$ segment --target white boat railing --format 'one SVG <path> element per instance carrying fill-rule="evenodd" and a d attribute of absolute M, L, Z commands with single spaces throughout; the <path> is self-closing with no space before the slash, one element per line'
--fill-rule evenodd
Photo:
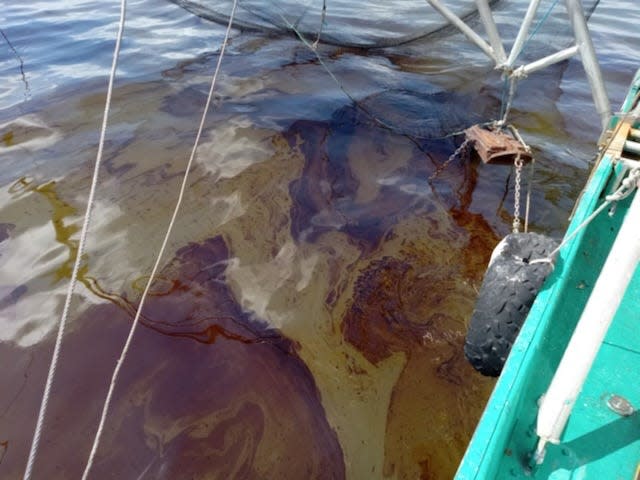
<path fill-rule="evenodd" d="M 488 38 L 488 43 L 440 0 L 426 0 L 429 4 L 479 48 L 494 62 L 496 68 L 502 70 L 505 75 L 514 80 L 521 78 L 541 69 L 568 59 L 579 53 L 584 68 L 590 85 L 593 98 L 603 129 L 608 125 L 611 114 L 611 107 L 584 14 L 580 0 L 565 0 L 565 4 L 569 17 L 575 41 L 574 45 L 529 63 L 516 68 L 515 63 L 523 48 L 530 28 L 540 5 L 540 0 L 530 0 L 527 11 L 523 19 L 511 50 L 507 56 L 499 33 L 489 5 L 488 0 L 475 0 L 482 23 Z"/>

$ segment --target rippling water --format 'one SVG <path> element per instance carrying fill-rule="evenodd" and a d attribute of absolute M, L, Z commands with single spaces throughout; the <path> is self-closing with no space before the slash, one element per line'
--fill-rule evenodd
<path fill-rule="evenodd" d="M 462 37 L 445 32 L 391 48 L 367 49 L 336 45 L 404 37 L 439 28 L 440 20 L 421 2 L 400 1 L 362 16 L 352 2 L 328 2 L 325 36 L 333 41 L 318 47 L 319 58 L 292 35 L 247 29 L 234 32 L 179 220 L 121 378 L 93 472 L 93 478 L 451 478 L 493 384 L 473 372 L 461 355 L 464 333 L 487 258 L 498 239 L 509 231 L 514 198 L 509 168 L 458 160 L 433 176 L 462 138 L 448 135 L 471 124 L 498 118 L 503 100 L 503 81 Z M 16 2 L 3 7 L 0 44 L 0 315 L 0 477 L 19 478 L 23 472 L 88 193 L 119 10 L 115 1 Z M 35 472 L 37 478 L 77 478 L 84 465 L 111 373 L 173 207 L 225 29 L 170 2 L 131 0 L 94 216 Z M 574 60 L 521 82 L 511 118 L 534 149 L 537 161 L 532 192 L 532 229 L 561 236 L 569 211 L 587 176 L 600 126 L 579 61 Z M 597 7 L 590 22 L 613 106 L 619 105 L 637 65 L 640 34 L 633 24 L 632 1 L 617 0 Z M 567 44 L 559 6 L 531 44 L 528 53 L 544 52 L 550 41 Z M 524 1 L 497 1 L 497 20 L 506 36 L 514 33 L 513 17 L 523 14 Z M 250 2 L 246 6 L 270 5 L 298 19 L 300 3 Z M 310 4 L 300 28 L 313 33 L 320 7 Z M 223 10 L 220 2 L 190 2 Z M 255 22 L 254 14 L 245 9 L 240 19 Z M 473 2 L 458 2 L 462 12 Z"/>

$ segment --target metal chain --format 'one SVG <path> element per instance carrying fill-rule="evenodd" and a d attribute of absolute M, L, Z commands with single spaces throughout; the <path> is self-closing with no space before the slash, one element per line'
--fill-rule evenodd
<path fill-rule="evenodd" d="M 521 179 L 524 162 L 519 153 L 514 161 L 515 171 L 514 211 L 514 217 L 512 229 L 514 233 L 518 233 L 520 226 L 520 207 L 521 185 Z M 530 209 L 531 186 L 533 181 L 533 166 L 535 161 L 532 156 L 531 162 L 532 166 L 530 176 L 528 183 L 527 190 L 524 231 L 528 232 L 528 224 Z M 524 147 L 525 151 L 531 154 L 531 149 L 527 143 L 525 142 L 517 128 L 510 124 L 507 127 L 519 143 Z"/>
<path fill-rule="evenodd" d="M 428 182 L 431 182 L 437 178 L 457 157 L 461 157 L 466 152 L 468 148 L 474 141 L 467 138 L 448 158 L 447 160 L 437 167 L 435 171 L 428 177 Z"/>
<path fill-rule="evenodd" d="M 521 176 L 524 163 L 519 152 L 514 162 L 515 170 L 515 182 L 514 201 L 514 205 L 513 224 L 512 229 L 513 233 L 518 233 L 520 228 L 520 202 L 521 180 Z"/>

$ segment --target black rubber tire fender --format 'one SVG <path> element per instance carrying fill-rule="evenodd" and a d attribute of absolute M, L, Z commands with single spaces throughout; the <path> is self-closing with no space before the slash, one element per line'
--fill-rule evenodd
<path fill-rule="evenodd" d="M 499 376 L 507 358 L 534 301 L 544 281 L 553 268 L 551 263 L 530 263 L 531 260 L 545 258 L 556 248 L 557 242 L 543 235 L 534 233 L 512 233 L 505 237 L 495 249 L 482 283 L 466 336 L 464 349 L 465 355 L 473 367 L 483 375 L 492 376 Z"/>

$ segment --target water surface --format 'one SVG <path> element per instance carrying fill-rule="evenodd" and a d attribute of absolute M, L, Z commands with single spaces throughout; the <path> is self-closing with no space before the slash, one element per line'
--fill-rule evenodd
<path fill-rule="evenodd" d="M 440 173 L 438 168 L 463 140 L 455 132 L 474 123 L 497 119 L 503 105 L 503 82 L 477 51 L 458 35 L 440 35 L 382 50 L 320 43 L 316 55 L 291 34 L 243 30 L 233 34 L 180 217 L 122 375 L 93 472 L 95 478 L 451 478 L 493 384 L 473 372 L 461 354 L 465 329 L 490 251 L 511 226 L 514 190 L 509 167 L 487 167 L 467 158 L 454 161 Z M 4 8 L 0 56 L 0 272 L 0 477 L 19 478 L 23 472 L 66 287 L 70 274 L 91 177 L 118 14 L 117 4 L 91 1 L 15 3 Z M 37 478 L 76 478 L 83 468 L 111 373 L 172 211 L 225 29 L 169 2 L 138 0 L 130 4 L 95 212 L 35 472 Z M 534 149 L 536 159 L 530 228 L 559 237 L 594 156 L 599 124 L 579 61 L 573 60 L 521 83 L 511 118 Z M 620 0 L 597 7 L 590 21 L 613 106 L 620 104 L 636 67 L 639 36 L 630 19 L 631 2 Z M 339 35 L 354 17 L 350 2 L 328 2 L 326 34 L 348 42 L 407 35 L 438 24 L 437 17 L 394 17 L 394 11 L 430 12 L 428 6 L 406 1 L 379 13 L 379 25 L 364 21 L 343 37 Z M 564 46 L 568 40 L 554 12 L 553 22 L 531 45 L 531 56 L 553 38 Z M 496 4 L 501 30 L 513 33 L 512 18 L 525 4 L 506 0 Z"/>

